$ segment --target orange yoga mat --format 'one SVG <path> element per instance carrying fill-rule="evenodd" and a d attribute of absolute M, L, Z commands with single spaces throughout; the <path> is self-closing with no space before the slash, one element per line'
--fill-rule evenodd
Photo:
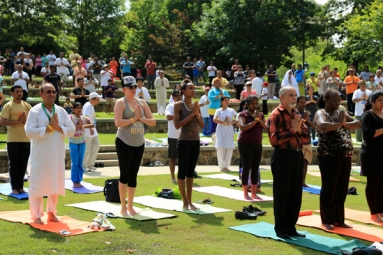
<path fill-rule="evenodd" d="M 376 222 L 371 220 L 370 217 L 371 217 L 370 212 L 361 211 L 352 209 L 345 208 L 345 218 L 351 220 L 361 222 L 366 224 L 370 224 L 378 226 L 383 226 L 383 222 Z M 314 211 L 317 212 L 321 212 L 318 210 Z"/>
<path fill-rule="evenodd" d="M 321 173 L 319 172 L 314 172 L 308 171 L 307 174 L 318 177 L 321 177 Z M 359 182 L 359 180 L 354 178 L 350 176 L 349 181 L 352 182 Z"/>
<path fill-rule="evenodd" d="M 76 220 L 68 216 L 57 216 L 61 222 L 50 222 L 52 221 L 47 222 L 47 214 L 42 219 L 45 225 L 34 224 L 30 217 L 30 210 L 23 210 L 21 211 L 6 211 L 0 212 L 0 219 L 6 220 L 12 222 L 19 222 L 24 224 L 28 224 L 33 227 L 37 229 L 54 233 L 59 234 L 65 236 L 71 236 L 93 232 L 104 231 L 102 230 L 93 230 L 87 227 L 91 222 L 87 222 Z M 61 234 L 60 231 L 67 231 L 67 234 Z"/>
<path fill-rule="evenodd" d="M 383 242 L 383 230 L 379 228 L 355 224 L 350 222 L 346 222 L 346 224 L 350 225 L 354 228 L 346 228 L 334 227 L 334 230 L 330 231 L 322 228 L 321 223 L 321 219 L 319 215 L 312 215 L 306 216 L 299 217 L 297 224 L 303 226 L 317 228 L 332 233 L 361 239 L 373 242 Z"/>

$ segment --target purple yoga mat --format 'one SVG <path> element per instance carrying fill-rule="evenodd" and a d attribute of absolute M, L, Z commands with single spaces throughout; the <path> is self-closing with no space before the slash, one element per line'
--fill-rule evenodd
<path fill-rule="evenodd" d="M 79 188 L 74 188 L 73 185 L 72 181 L 70 179 L 66 179 L 65 182 L 65 189 L 70 190 L 75 193 L 84 194 L 88 194 L 102 192 L 104 188 L 100 186 L 96 186 L 90 183 L 85 182 L 81 182 L 81 186 L 82 185 L 84 186 Z"/>

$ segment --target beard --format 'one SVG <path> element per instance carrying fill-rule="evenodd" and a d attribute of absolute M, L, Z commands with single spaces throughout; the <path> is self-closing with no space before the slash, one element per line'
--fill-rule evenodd
<path fill-rule="evenodd" d="M 294 108 L 295 108 L 297 103 L 295 102 L 293 102 L 289 104 L 289 107 Z"/>

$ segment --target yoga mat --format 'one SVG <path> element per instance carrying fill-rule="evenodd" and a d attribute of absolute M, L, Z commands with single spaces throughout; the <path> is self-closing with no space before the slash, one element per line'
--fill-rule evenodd
<path fill-rule="evenodd" d="M 148 206 L 155 208 L 169 210 L 182 212 L 192 214 L 210 214 L 224 212 L 230 212 L 231 210 L 220 208 L 214 207 L 210 205 L 204 204 L 199 204 L 193 203 L 193 204 L 200 209 L 196 210 L 183 210 L 183 203 L 181 200 L 171 199 L 167 199 L 158 197 L 150 196 L 142 196 L 140 197 L 135 197 L 134 199 L 134 203 L 138 203 L 143 205 Z"/>
<path fill-rule="evenodd" d="M 303 226 L 316 228 L 332 233 L 352 237 L 369 241 L 374 242 L 383 242 L 383 230 L 378 228 L 367 226 L 357 224 L 350 222 L 345 222 L 354 228 L 348 228 L 334 227 L 334 230 L 327 230 L 321 227 L 321 219 L 319 215 L 311 215 L 307 216 L 299 217 L 297 224 Z"/>
<path fill-rule="evenodd" d="M 319 196 L 321 188 L 322 187 L 318 186 L 309 184 L 307 185 L 311 187 L 307 188 L 309 187 L 303 187 L 302 190 L 306 192 L 308 192 L 312 194 L 318 194 Z"/>
<path fill-rule="evenodd" d="M 0 194 L 7 196 L 9 196 L 15 198 L 19 200 L 26 200 L 30 197 L 29 196 L 27 192 L 29 191 L 28 188 L 24 188 L 24 189 L 26 193 L 18 194 L 10 194 L 12 193 L 12 189 L 10 183 L 6 183 L 4 184 L 0 184 Z"/>
<path fill-rule="evenodd" d="M 64 236 L 70 236 L 88 233 L 93 232 L 104 231 L 102 230 L 93 230 L 87 227 L 91 221 L 88 222 L 76 220 L 68 216 L 57 216 L 61 222 L 50 222 L 52 221 L 47 222 L 47 214 L 41 218 L 45 225 L 38 224 L 34 224 L 30 217 L 30 210 L 22 210 L 20 211 L 6 211 L 0 212 L 0 219 L 6 220 L 12 222 L 17 222 L 25 224 L 29 224 L 32 227 L 37 229 L 54 233 L 61 234 L 58 232 L 64 230 L 70 232 L 70 234 Z"/>
<path fill-rule="evenodd" d="M 378 226 L 383 226 L 383 222 L 377 222 L 373 221 L 370 219 L 371 215 L 370 212 L 362 211 L 351 209 L 345 208 L 345 218 L 350 220 L 357 221 L 367 224 L 370 224 Z M 320 211 L 318 210 L 314 211 L 320 213 Z"/>
<path fill-rule="evenodd" d="M 153 220 L 168 218 L 177 217 L 171 214 L 163 213 L 156 212 L 148 208 L 142 209 L 143 208 L 133 207 L 137 213 L 140 213 L 133 216 L 122 216 L 120 212 L 121 208 L 120 203 L 112 203 L 104 201 L 91 201 L 93 202 L 88 202 L 72 204 L 64 205 L 91 211 L 99 212 L 104 213 L 113 213 L 115 217 L 126 218 L 132 219 L 140 221 Z"/>
<path fill-rule="evenodd" d="M 243 192 L 244 191 L 234 189 L 217 186 L 208 186 L 204 187 L 193 187 L 193 190 L 200 192 L 207 193 L 223 197 L 225 197 L 241 201 L 252 202 L 258 202 L 273 201 L 272 197 L 265 196 L 257 194 L 258 196 L 262 198 L 263 199 L 258 199 L 248 200 L 244 199 Z"/>
<path fill-rule="evenodd" d="M 72 183 L 71 179 L 66 179 L 65 182 L 65 189 L 70 190 L 75 193 L 82 194 L 88 194 L 102 192 L 104 188 L 100 186 L 96 186 L 90 183 L 85 182 L 81 182 L 81 186 L 82 185 L 84 186 L 79 188 L 74 188 L 73 185 L 73 181 Z"/>
<path fill-rule="evenodd" d="M 273 224 L 262 222 L 253 224 L 249 224 L 233 227 L 229 227 L 229 229 L 240 231 L 247 233 L 252 234 L 259 237 L 268 238 L 296 245 L 301 246 L 315 250 L 324 252 L 332 254 L 341 254 L 341 250 L 346 250 L 352 253 L 352 249 L 356 247 L 366 247 L 357 240 L 353 240 L 347 241 L 339 239 L 312 234 L 306 231 L 298 231 L 301 233 L 305 234 L 307 238 L 294 237 L 291 239 L 283 239 L 276 236 Z"/>
<path fill-rule="evenodd" d="M 319 172 L 307 172 L 307 174 L 318 177 L 321 177 L 321 173 Z M 352 182 L 359 182 L 359 180 L 354 178 L 350 176 L 349 181 Z"/>
<path fill-rule="evenodd" d="M 236 176 L 224 173 L 219 173 L 221 174 L 202 175 L 202 177 L 210 178 L 215 179 L 219 179 L 232 181 L 241 182 L 241 180 Z M 273 180 L 261 180 L 261 183 L 273 183 Z"/>

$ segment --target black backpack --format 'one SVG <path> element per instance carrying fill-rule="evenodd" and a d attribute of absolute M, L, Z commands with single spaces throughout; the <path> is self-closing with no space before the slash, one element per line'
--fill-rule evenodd
<path fill-rule="evenodd" d="M 108 202 L 120 203 L 119 188 L 118 190 L 119 179 L 110 179 L 105 181 L 104 191 L 104 195 L 106 199 L 107 203 Z"/>

